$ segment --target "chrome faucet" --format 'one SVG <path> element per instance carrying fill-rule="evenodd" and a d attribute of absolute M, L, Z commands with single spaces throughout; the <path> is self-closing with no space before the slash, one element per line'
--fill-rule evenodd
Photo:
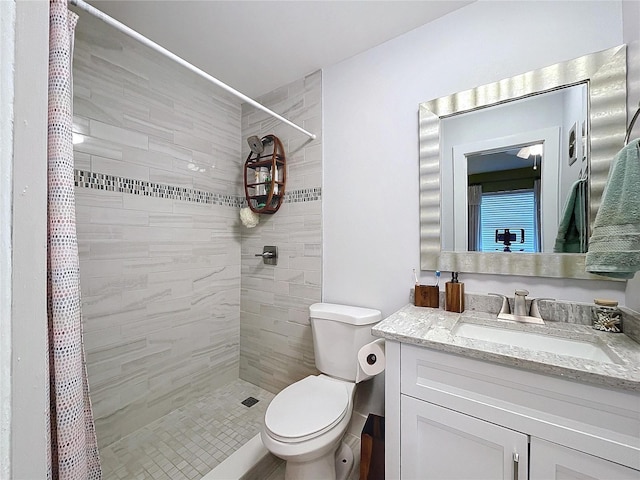
<path fill-rule="evenodd" d="M 503 301 L 502 306 L 498 315 L 498 319 L 526 323 L 533 323 L 544 324 L 539 308 L 539 300 L 555 300 L 551 298 L 540 298 L 534 299 L 531 303 L 530 310 L 527 309 L 526 296 L 530 293 L 526 290 L 523 289 L 515 291 L 513 315 L 510 312 L 509 303 L 507 297 L 500 294 L 488 293 L 492 295 L 501 297 Z"/>
<path fill-rule="evenodd" d="M 522 289 L 524 290 L 516 290 L 514 300 L 514 315 L 521 316 L 528 316 L 528 312 L 526 304 L 526 297 L 529 293 L 529 291 Z"/>

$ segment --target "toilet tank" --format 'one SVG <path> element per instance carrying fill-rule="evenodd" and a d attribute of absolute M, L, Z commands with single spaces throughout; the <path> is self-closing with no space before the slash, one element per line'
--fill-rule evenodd
<path fill-rule="evenodd" d="M 322 373 L 348 381 L 355 381 L 357 369 L 357 354 L 360 348 L 375 339 L 370 332 L 373 325 L 381 320 L 381 312 L 373 309 L 326 303 L 317 303 L 309 306 L 314 346 L 315 362 L 316 366 Z"/>

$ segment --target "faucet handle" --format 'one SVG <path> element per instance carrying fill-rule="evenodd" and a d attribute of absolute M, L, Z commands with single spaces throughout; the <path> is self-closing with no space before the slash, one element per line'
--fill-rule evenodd
<path fill-rule="evenodd" d="M 502 313 L 510 314 L 510 307 L 508 299 L 505 295 L 494 293 L 488 293 L 488 295 L 497 296 L 502 298 L 502 305 L 499 314 L 504 314 Z"/>
<path fill-rule="evenodd" d="M 555 301 L 555 299 L 553 298 L 535 298 L 537 299 L 533 299 L 530 308 L 530 314 L 529 316 L 542 319 L 542 317 L 539 310 L 539 301 Z"/>
<path fill-rule="evenodd" d="M 529 294 L 529 291 L 522 289 L 520 289 L 515 291 L 515 295 L 520 296 L 525 296 Z"/>

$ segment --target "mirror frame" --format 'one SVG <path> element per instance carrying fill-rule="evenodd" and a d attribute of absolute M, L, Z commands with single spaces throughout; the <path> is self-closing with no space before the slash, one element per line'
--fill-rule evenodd
<path fill-rule="evenodd" d="M 553 253 L 531 253 L 513 254 L 478 252 L 450 252 L 441 250 L 441 234 L 440 123 L 443 118 L 586 82 L 588 86 L 588 131 L 587 156 L 590 171 L 589 186 L 589 226 L 593 224 L 608 175 L 610 162 L 623 145 L 626 131 L 626 44 L 526 73 L 419 104 L 419 122 L 420 256 L 421 270 L 457 271 L 462 272 L 545 277 L 609 280 L 613 279 L 586 273 L 585 268 L 585 254 Z"/>

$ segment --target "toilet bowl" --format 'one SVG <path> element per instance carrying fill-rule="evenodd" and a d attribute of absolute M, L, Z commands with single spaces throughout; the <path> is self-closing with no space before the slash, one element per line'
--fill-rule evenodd
<path fill-rule="evenodd" d="M 285 480 L 346 480 L 353 463 L 352 451 L 342 441 L 351 419 L 358 367 L 357 351 L 373 339 L 370 333 L 371 326 L 381 320 L 381 311 L 365 308 L 323 303 L 310 305 L 310 313 L 316 366 L 323 374 L 309 376 L 287 387 L 272 400 L 266 411 L 261 437 L 264 445 L 270 452 L 286 461 Z"/>
<path fill-rule="evenodd" d="M 287 387 L 272 400 L 265 415 L 265 421 L 261 436 L 264 445 L 271 453 L 287 461 L 285 479 L 336 479 L 335 455 L 349 424 L 353 407 L 354 383 L 319 375 L 308 377 Z"/>

